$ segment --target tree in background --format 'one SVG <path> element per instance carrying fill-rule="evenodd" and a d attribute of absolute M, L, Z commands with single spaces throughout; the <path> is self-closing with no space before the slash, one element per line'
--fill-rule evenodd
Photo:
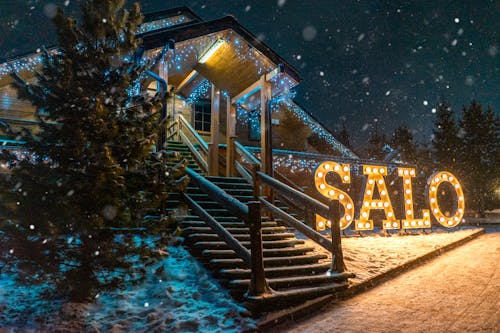
<path fill-rule="evenodd" d="M 461 122 L 460 120 L 459 149 L 460 162 L 459 160 L 460 176 L 464 182 L 464 189 L 468 199 L 469 206 L 474 210 L 483 218 L 486 210 L 494 208 L 495 204 L 495 190 L 500 178 L 499 158 L 500 150 L 500 121 L 498 116 L 495 116 L 490 107 L 486 112 L 479 103 L 473 100 L 468 108 L 464 107 Z"/>
<path fill-rule="evenodd" d="M 386 137 L 384 133 L 381 134 L 379 133 L 377 124 L 375 124 L 374 130 L 370 134 L 368 141 L 369 145 L 367 149 L 367 154 L 369 159 L 383 160 L 387 152 L 383 149 L 387 143 Z"/>
<path fill-rule="evenodd" d="M 402 125 L 395 129 L 394 133 L 392 134 L 391 145 L 398 151 L 403 162 L 413 164 L 417 164 L 417 151 L 415 143 L 413 141 L 413 135 L 410 129 L 406 125 Z"/>
<path fill-rule="evenodd" d="M 10 173 L 0 179 L 1 210 L 3 219 L 0 223 L 2 261 L 13 268 L 24 282 L 55 284 L 61 294 L 77 301 L 89 299 L 101 290 L 118 287 L 125 283 L 140 280 L 145 269 L 132 264 L 139 258 L 147 262 L 158 255 L 150 245 L 131 235 L 117 234 L 113 230 L 140 226 L 146 209 L 156 209 L 173 188 L 181 188 L 185 181 L 182 162 L 171 169 L 165 162 L 172 158 L 171 154 L 161 151 L 153 155 L 152 148 L 157 137 L 159 100 L 146 97 L 133 98 L 131 87 L 137 84 L 147 67 L 132 61 L 140 43 L 134 35 L 142 19 L 138 5 L 134 5 L 130 12 L 123 9 L 124 0 L 88 0 L 82 3 L 82 22 L 79 27 L 73 18 L 65 17 L 60 8 L 54 20 L 59 41 L 59 50 L 54 54 L 45 53 L 42 71 L 37 74 L 38 82 L 31 85 L 15 74 L 19 96 L 31 102 L 35 107 L 41 130 L 36 134 L 26 129 L 18 133 L 5 129 L 10 137 L 25 142 L 28 158 L 22 158 L 16 153 L 3 151 L 2 160 L 11 166 Z"/>
<path fill-rule="evenodd" d="M 345 122 L 342 123 L 342 128 L 336 136 L 335 136 L 337 140 L 341 143 L 346 147 L 352 150 L 352 147 L 350 141 L 350 136 L 345 125 Z"/>
<path fill-rule="evenodd" d="M 439 169 L 446 170 L 453 172 L 457 172 L 457 160 L 459 152 L 458 130 L 458 126 L 455 119 L 455 115 L 450 106 L 445 102 L 439 102 L 436 112 L 436 119 L 434 123 L 433 136 L 432 143 L 434 159 Z"/>

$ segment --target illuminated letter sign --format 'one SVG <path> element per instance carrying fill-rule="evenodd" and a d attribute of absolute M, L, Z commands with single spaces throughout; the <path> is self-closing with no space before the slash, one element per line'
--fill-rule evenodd
<path fill-rule="evenodd" d="M 463 216 L 465 207 L 464 196 L 461 186 L 457 179 L 451 173 L 440 171 L 442 172 L 437 172 L 430 176 L 427 182 L 429 203 L 433 215 L 440 224 L 446 227 L 454 227 L 461 221 Z M 458 202 L 456 211 L 454 215 L 450 217 L 445 216 L 441 211 L 439 207 L 437 195 L 439 187 L 443 182 L 447 182 L 452 185 L 456 193 Z"/>
<path fill-rule="evenodd" d="M 355 220 L 355 230 L 373 230 L 373 220 L 370 220 L 370 214 L 372 210 L 383 210 L 386 218 L 382 222 L 382 228 L 387 229 L 398 229 L 431 228 L 431 223 L 430 219 L 431 213 L 439 223 L 445 227 L 454 227 L 460 223 L 464 213 L 465 205 L 463 192 L 460 183 L 451 173 L 442 171 L 434 173 L 427 182 L 427 194 L 429 199 L 430 211 L 423 208 L 421 220 L 415 217 L 413 205 L 412 180 L 416 175 L 415 168 L 397 167 L 399 177 L 401 177 L 403 184 L 404 218 L 400 221 L 396 218 L 385 182 L 384 176 L 388 174 L 387 166 L 363 165 L 363 173 L 367 177 L 358 219 Z M 351 183 L 350 165 L 328 161 L 320 164 L 315 171 L 314 178 L 315 187 L 321 195 L 330 200 L 338 200 L 344 209 L 344 214 L 340 219 L 340 228 L 345 229 L 354 221 L 354 203 L 350 196 L 345 192 L 327 183 L 327 174 L 333 173 L 339 176 L 342 183 L 347 184 Z M 451 184 L 457 196 L 457 208 L 453 216 L 446 216 L 440 209 L 437 195 L 439 187 L 444 181 Z M 316 215 L 316 228 L 321 231 L 331 224 L 326 218 Z M 374 198 L 376 192 L 378 192 L 378 198 Z"/>
<path fill-rule="evenodd" d="M 342 183 L 350 184 L 350 164 L 344 164 L 341 165 L 335 162 L 326 162 L 319 165 L 316 170 L 314 177 L 316 188 L 323 196 L 331 200 L 339 200 L 340 204 L 344 207 L 344 214 L 340 220 L 340 228 L 345 229 L 351 224 L 354 217 L 354 203 L 350 196 L 345 192 L 328 184 L 326 181 L 326 176 L 330 171 L 339 175 Z M 325 229 L 325 226 L 330 226 L 330 221 L 316 214 L 316 226 L 318 230 Z"/>
<path fill-rule="evenodd" d="M 423 219 L 415 219 L 414 216 L 413 205 L 412 186 L 411 179 L 416 176 L 415 169 L 411 168 L 398 168 L 398 176 L 402 177 L 403 185 L 404 202 L 405 214 L 405 219 L 402 220 L 402 228 L 406 229 L 417 228 L 425 228 L 430 227 L 430 217 L 429 210 L 422 210 Z"/>
<path fill-rule="evenodd" d="M 385 182 L 384 177 L 387 173 L 387 168 L 382 166 L 373 166 L 363 165 L 363 174 L 368 175 L 360 213 L 359 220 L 356 220 L 356 230 L 373 230 L 373 220 L 369 219 L 371 210 L 378 210 L 383 209 L 386 217 L 382 224 L 384 229 L 400 229 L 400 222 L 396 219 L 389 196 Z M 380 199 L 373 199 L 375 188 L 377 188 L 379 193 Z"/>

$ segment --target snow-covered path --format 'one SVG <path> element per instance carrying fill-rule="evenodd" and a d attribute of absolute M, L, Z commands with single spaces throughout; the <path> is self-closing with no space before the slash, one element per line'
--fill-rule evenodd
<path fill-rule="evenodd" d="M 486 234 L 421 266 L 383 284 L 376 288 L 347 300 L 330 305 L 306 319 L 278 328 L 280 332 L 371 332 L 500 332 L 500 232 Z"/>

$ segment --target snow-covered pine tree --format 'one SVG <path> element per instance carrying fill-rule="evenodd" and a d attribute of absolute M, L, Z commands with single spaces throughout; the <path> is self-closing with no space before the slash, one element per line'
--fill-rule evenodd
<path fill-rule="evenodd" d="M 158 136 L 159 112 L 155 112 L 160 106 L 156 98 L 134 98 L 131 89 L 141 78 L 147 66 L 132 61 L 141 41 L 134 37 L 142 18 L 137 3 L 128 11 L 123 8 L 124 0 L 85 0 L 82 5 L 82 20 L 80 26 L 72 17 L 65 17 L 60 8 L 54 20 L 59 44 L 56 54 L 46 54 L 41 72 L 37 73 L 37 83 L 28 83 L 15 74 L 19 96 L 31 102 L 36 108 L 36 115 L 40 124 L 37 134 L 27 130 L 17 133 L 5 129 L 11 137 L 24 142 L 31 159 L 23 159 L 12 153 L 3 152 L 3 161 L 11 165 L 10 173 L 0 180 L 0 205 L 2 217 L 0 228 L 2 261 L 15 269 L 26 282 L 55 284 L 58 291 L 74 300 L 85 300 L 104 289 L 117 287 L 128 281 L 140 279 L 145 268 L 132 264 L 131 259 L 143 258 L 146 262 L 157 254 L 130 234 L 117 235 L 114 229 L 140 226 L 145 209 L 157 208 L 172 188 L 184 183 L 175 178 L 182 177 L 183 167 L 182 162 L 174 169 L 167 167 L 164 162 L 171 157 L 163 152 L 153 155 L 151 149 Z"/>

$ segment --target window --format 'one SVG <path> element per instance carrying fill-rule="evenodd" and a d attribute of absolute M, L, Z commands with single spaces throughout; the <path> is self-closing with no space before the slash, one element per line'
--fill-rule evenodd
<path fill-rule="evenodd" d="M 210 101 L 205 100 L 203 101 L 198 101 L 194 103 L 194 124 L 195 130 L 200 131 L 210 132 L 211 122 L 211 105 Z"/>

